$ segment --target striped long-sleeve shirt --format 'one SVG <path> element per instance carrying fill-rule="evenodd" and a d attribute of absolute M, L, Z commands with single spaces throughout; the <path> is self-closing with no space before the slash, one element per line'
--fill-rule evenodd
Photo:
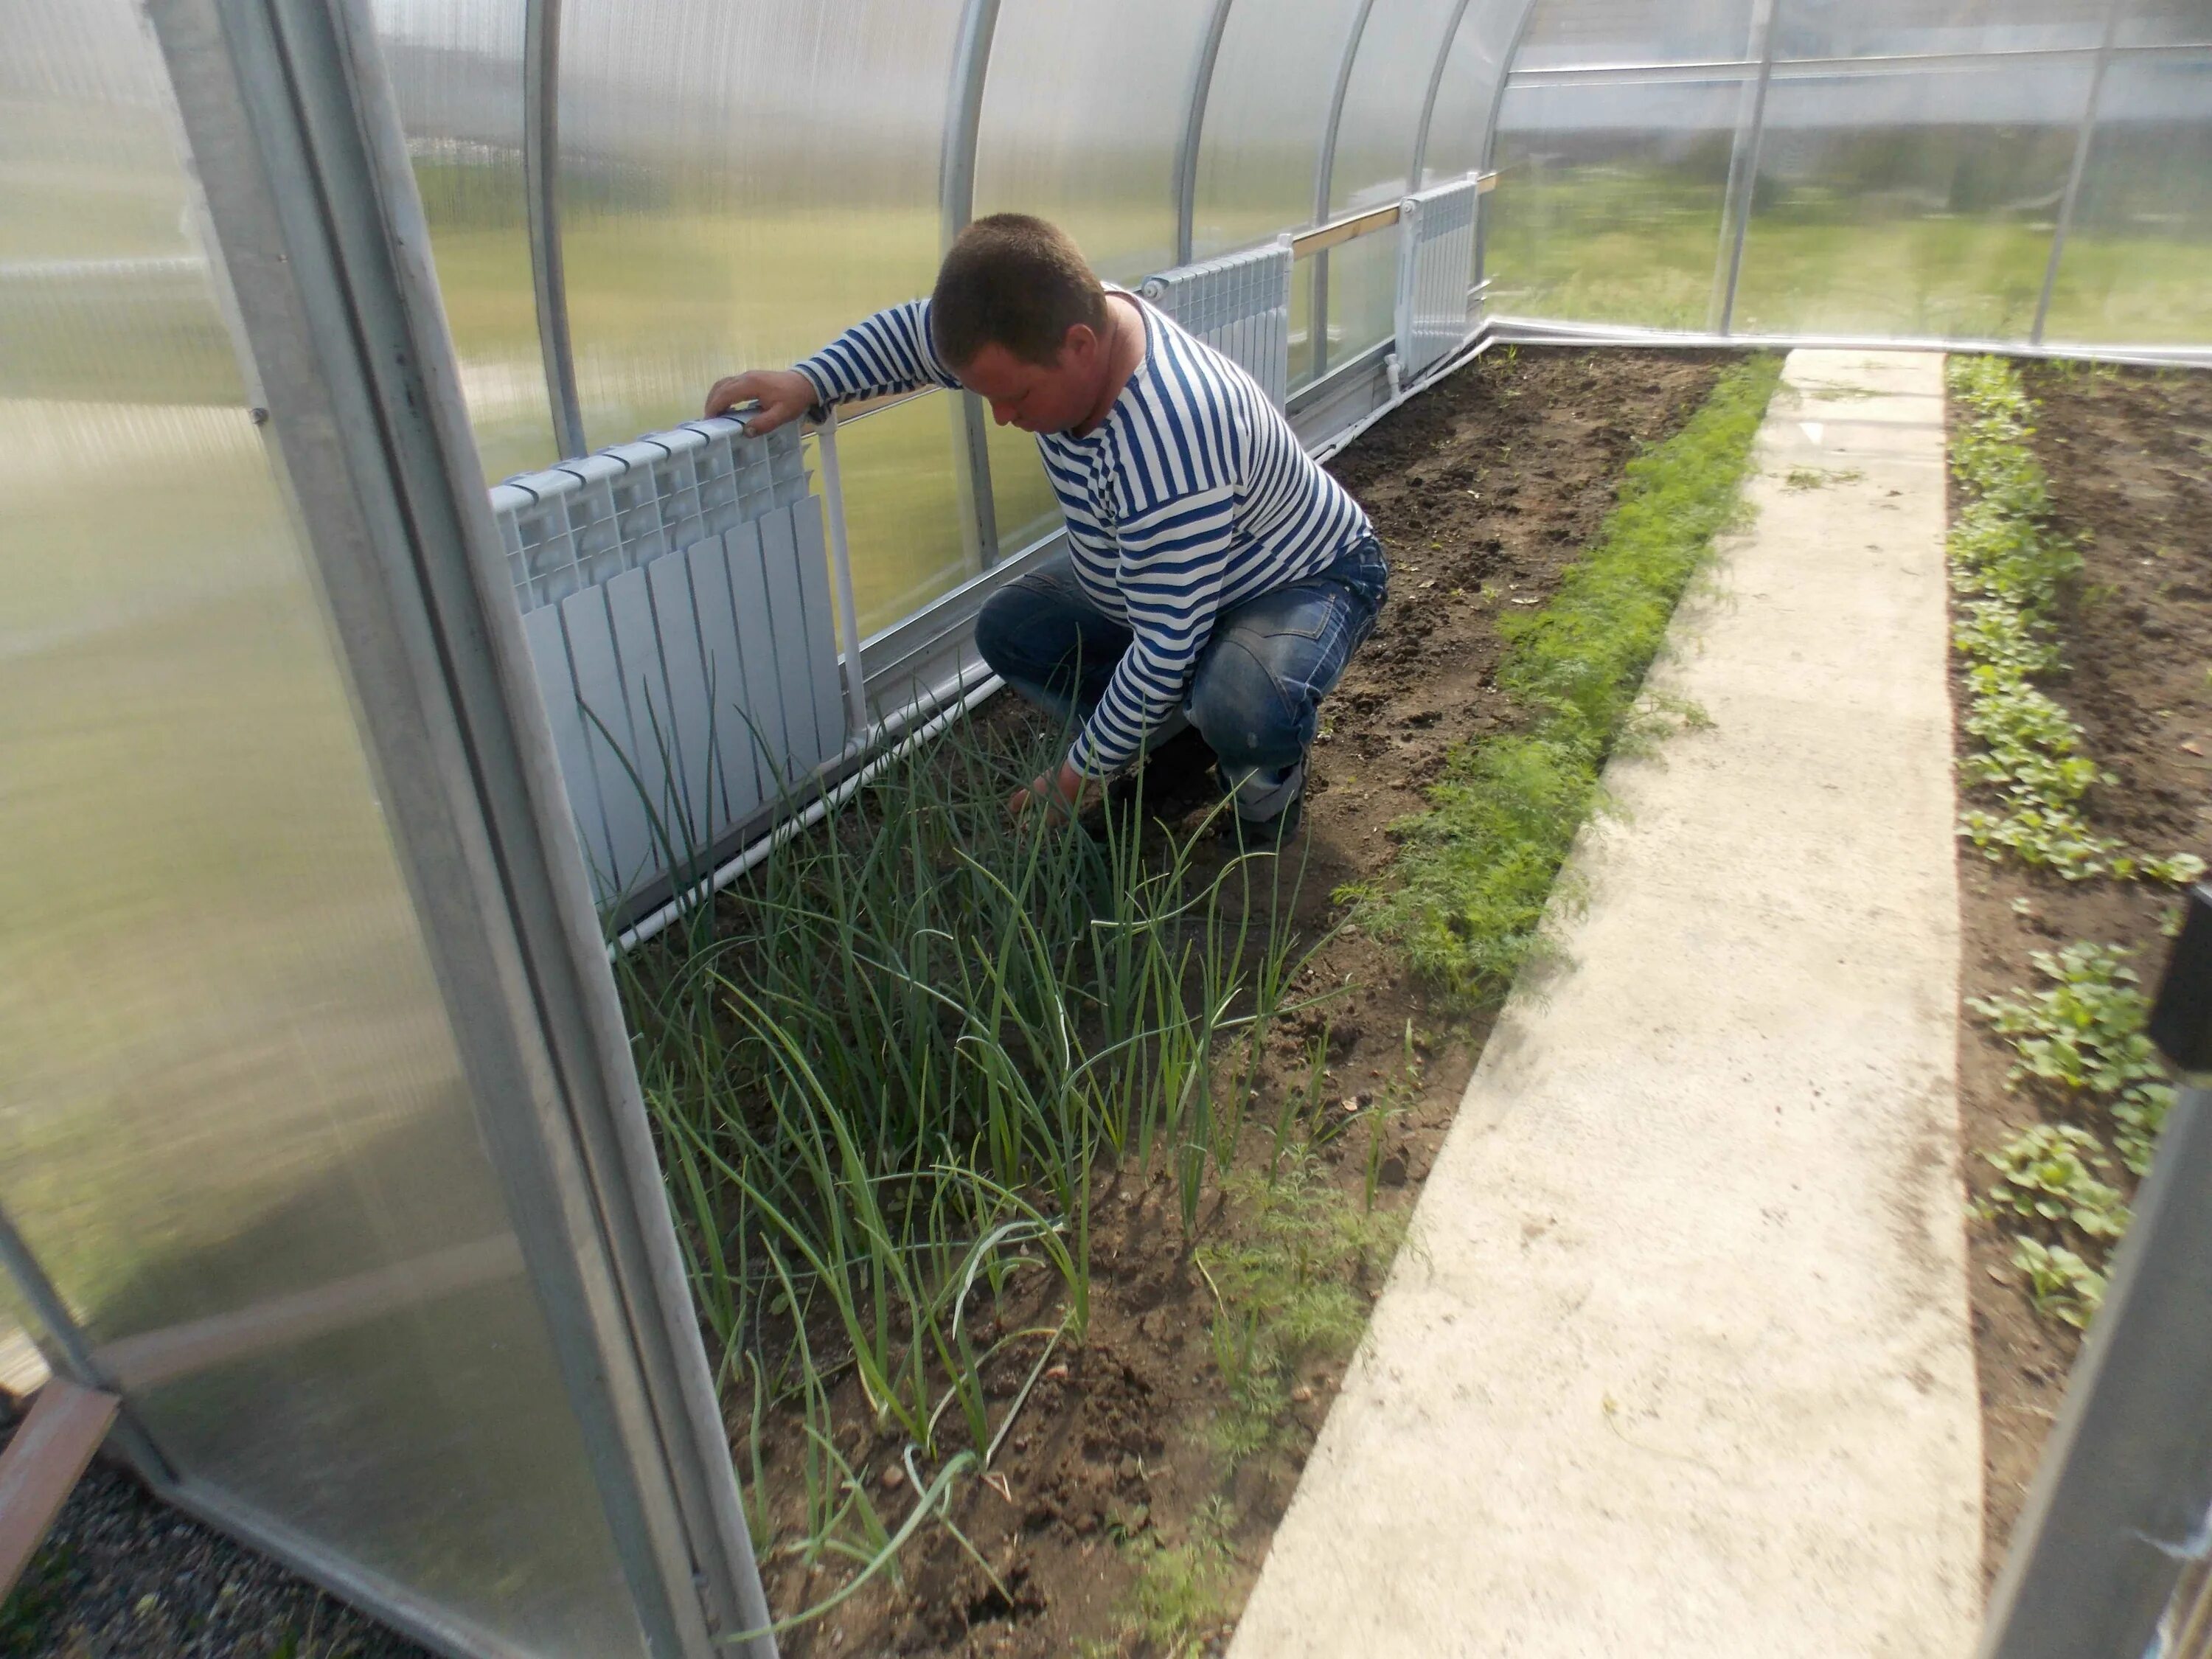
<path fill-rule="evenodd" d="M 1243 369 L 1139 299 L 1147 332 L 1146 356 L 1101 423 L 1086 435 L 1036 434 L 1047 473 L 1066 521 L 1073 570 L 1085 595 L 1106 615 L 1127 623 L 1133 639 L 1068 756 L 1083 775 L 1103 777 L 1131 763 L 1148 733 L 1182 702 L 1197 660 L 1223 611 L 1316 573 L 1371 532 L 1364 510 L 1304 451 L 1282 415 Z M 927 299 L 877 313 L 796 367 L 827 402 L 958 382 L 934 349 Z"/>

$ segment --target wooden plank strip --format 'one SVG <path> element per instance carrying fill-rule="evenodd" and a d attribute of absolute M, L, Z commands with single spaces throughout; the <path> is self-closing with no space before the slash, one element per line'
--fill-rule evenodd
<path fill-rule="evenodd" d="M 115 1419 L 121 1401 L 112 1395 L 83 1388 L 57 1374 L 41 1389 L 33 1407 L 0 1457 L 0 1599 L 12 1590 Z"/>
<path fill-rule="evenodd" d="M 1394 203 L 1384 207 L 1335 220 L 1293 237 L 1291 244 L 1294 257 L 1304 257 L 1396 225 L 1401 216 L 1401 204 Z"/>

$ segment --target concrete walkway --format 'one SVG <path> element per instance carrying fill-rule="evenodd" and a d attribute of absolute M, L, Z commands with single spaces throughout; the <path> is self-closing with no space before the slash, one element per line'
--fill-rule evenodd
<path fill-rule="evenodd" d="M 1420 1201 L 1414 1226 L 1243 1619 L 1231 1659 L 1443 1659 L 1447 1655 L 1623 1659 L 1950 1659 L 1971 1652 L 1980 1611 L 1980 1430 L 1967 1313 L 1954 1086 L 1958 945 L 1945 629 L 1941 358 L 1929 355 L 1796 351 L 1761 434 L 1754 527 L 1725 548 L 1715 592 L 1685 604 L 1657 682 L 1700 704 L 1715 723 L 1607 773 L 1628 817 L 1587 832 L 1577 852 L 1589 906 L 1563 930 L 1571 964 L 1516 993 L 1486 1052 Z"/>

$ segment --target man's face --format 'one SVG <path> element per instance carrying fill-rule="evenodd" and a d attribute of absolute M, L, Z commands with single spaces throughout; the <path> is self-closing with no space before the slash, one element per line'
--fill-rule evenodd
<path fill-rule="evenodd" d="M 1082 424 L 1091 413 L 1100 391 L 1103 350 L 1098 336 L 1085 325 L 1071 328 L 1055 360 L 1047 366 L 1027 362 L 999 343 L 988 343 L 956 374 L 964 386 L 988 400 L 995 422 L 1032 433 L 1066 432 Z"/>

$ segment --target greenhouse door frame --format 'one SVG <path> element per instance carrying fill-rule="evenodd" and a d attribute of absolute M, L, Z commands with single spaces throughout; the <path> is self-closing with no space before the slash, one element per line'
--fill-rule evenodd
<path fill-rule="evenodd" d="M 268 432 L 327 608 L 395 842 L 499 1177 L 646 1644 L 654 1659 L 775 1652 L 732 1463 L 611 975 L 467 421 L 403 131 L 363 0 L 150 0 L 148 9 L 193 159 Z M 182 1484 L 165 1491 L 402 1629 L 455 1655 L 483 1651 L 480 1642 L 375 1574 Z"/>

